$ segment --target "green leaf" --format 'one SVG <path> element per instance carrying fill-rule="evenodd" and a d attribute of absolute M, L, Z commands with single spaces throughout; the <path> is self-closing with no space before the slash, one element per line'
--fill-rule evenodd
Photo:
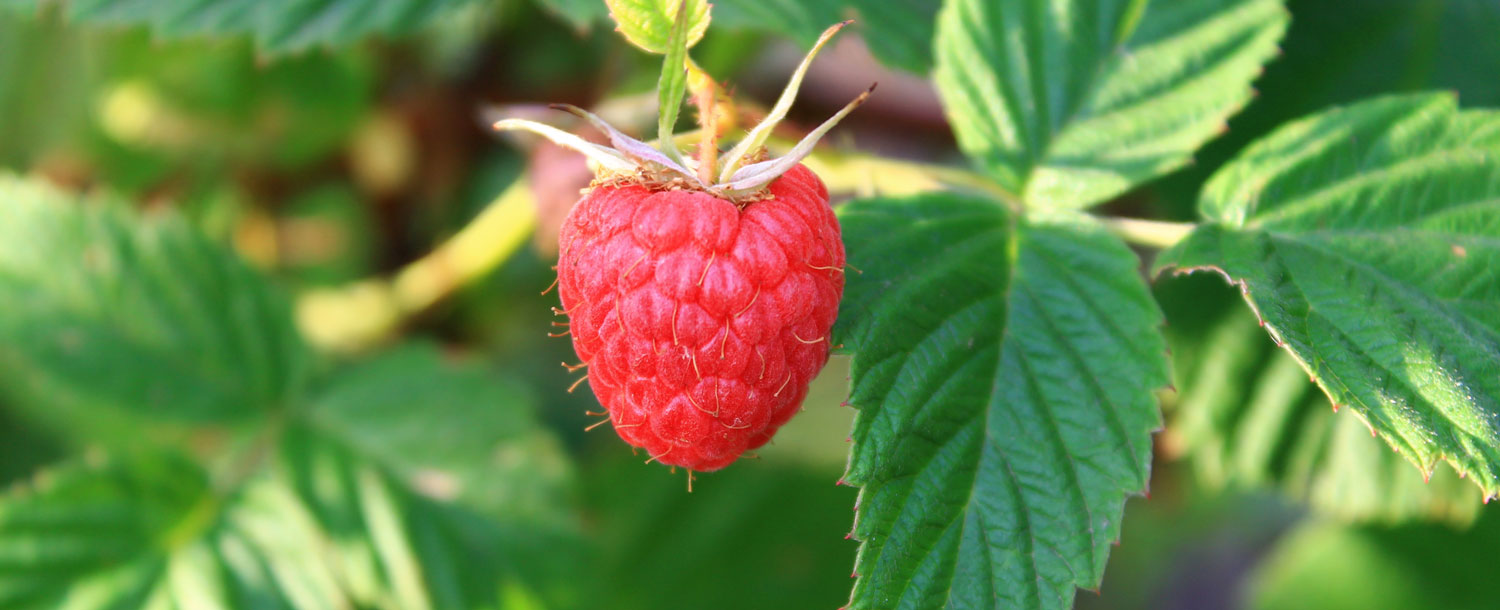
<path fill-rule="evenodd" d="M 275 54 L 298 52 L 312 47 L 350 44 L 370 35 L 397 35 L 410 32 L 450 10 L 475 0 L 306 0 L 299 2 L 263 2 L 259 0 L 186 0 L 175 2 L 121 2 L 112 0 L 0 0 L 0 7 L 36 12 L 47 6 L 57 6 L 71 21 L 101 25 L 149 25 L 157 35 L 165 38 L 246 35 L 253 37 L 264 52 Z"/>
<path fill-rule="evenodd" d="M 853 350 L 851 403 L 858 408 L 847 481 L 862 486 L 854 534 L 862 541 L 851 608 L 1068 608 L 1076 587 L 1096 587 L 1119 529 L 1125 498 L 1146 489 L 1153 431 L 1161 425 L 1153 390 L 1167 385 L 1165 348 L 1157 327 L 1162 319 L 1138 271 L 1138 261 L 1127 247 L 1089 218 L 1071 213 L 1051 217 L 1017 218 L 992 202 L 943 193 L 912 198 L 855 201 L 840 214 L 852 263 L 864 271 L 850 276 L 835 338 Z"/>
<path fill-rule="evenodd" d="M 40 411 L 60 409 L 90 414 L 123 414 L 152 420 L 202 423 L 253 417 L 283 406 L 296 396 L 308 371 L 310 358 L 295 329 L 287 305 L 266 281 L 224 249 L 169 213 L 143 219 L 113 203 L 83 201 L 43 185 L 0 174 L 0 318 L 0 389 Z"/>
<path fill-rule="evenodd" d="M 1096 204 L 1185 164 L 1194 150 L 1224 129 L 1224 121 L 1250 99 L 1250 83 L 1274 52 L 1288 19 L 1280 0 L 1183 0 L 1147 3 L 1143 0 L 1108 0 L 1101 2 L 1018 0 L 952 0 L 945 5 L 938 18 L 935 78 L 960 147 L 983 169 L 1026 204 L 1036 208 L 1079 208 Z"/>
<path fill-rule="evenodd" d="M 1264 560 L 1250 585 L 1246 607 L 1257 610 L 1405 610 L 1413 608 L 1441 608 L 1447 610 L 1487 610 L 1495 607 L 1496 586 L 1493 571 L 1493 556 L 1500 537 L 1500 515 L 1489 509 L 1472 529 L 1461 531 L 1437 524 L 1411 524 L 1398 527 L 1350 527 L 1328 522 L 1311 522 L 1288 534 Z"/>
<path fill-rule="evenodd" d="M 608 14 L 608 9 L 604 2 L 597 0 L 539 0 L 540 5 L 550 12 L 563 18 L 578 30 L 587 30 Z"/>
<path fill-rule="evenodd" d="M 1381 98 L 1293 122 L 1250 147 L 1211 179 L 1198 205 L 1208 222 L 1158 259 L 1157 268 L 1217 269 L 1241 288 L 1274 339 L 1293 355 L 1336 404 L 1349 406 L 1396 450 L 1429 474 L 1441 458 L 1475 482 L 1488 498 L 1500 491 L 1500 382 L 1495 373 L 1500 356 L 1500 281 L 1493 275 L 1500 252 L 1494 237 L 1500 232 L 1500 112 L 1458 110 L 1452 95 L 1432 94 Z"/>
<path fill-rule="evenodd" d="M 667 157 L 679 165 L 685 165 L 673 135 L 686 88 L 690 20 L 687 11 L 679 11 L 674 18 L 658 83 L 658 146 Z"/>
<path fill-rule="evenodd" d="M 524 386 L 505 380 L 475 364 L 452 363 L 431 345 L 417 344 L 399 348 L 346 370 L 319 395 L 305 416 L 313 430 L 338 441 L 368 462 L 378 464 L 414 489 L 491 514 L 523 515 L 551 519 L 559 518 L 556 507 L 565 504 L 571 473 L 555 440 L 534 421 L 531 395 Z"/>
<path fill-rule="evenodd" d="M 726 27 L 766 31 L 793 38 L 805 47 L 813 46 L 823 31 L 834 24 L 844 20 L 843 10 L 846 0 L 716 0 L 713 4 L 717 23 Z"/>
<path fill-rule="evenodd" d="M 126 607 L 212 608 L 222 607 L 419 609 L 565 606 L 576 594 L 568 577 L 579 566 L 579 549 L 562 488 L 567 473 L 550 438 L 529 416 L 526 398 L 476 370 L 447 366 L 431 348 L 407 348 L 359 366 L 333 382 L 313 411 L 296 411 L 285 424 L 274 424 L 217 478 L 182 457 L 160 455 L 119 458 L 97 466 L 81 465 L 41 475 L 35 490 L 18 489 L 0 498 L 0 607 L 31 609 Z"/>
<path fill-rule="evenodd" d="M 936 16 L 941 5 L 941 0 L 846 0 L 859 12 L 859 23 L 868 47 L 872 54 L 884 64 L 921 75 L 926 75 L 931 69 L 933 62 L 933 44 Z"/>
<path fill-rule="evenodd" d="M 689 49 L 701 39 L 710 21 L 710 4 L 705 0 L 605 0 L 611 16 L 617 24 L 619 32 L 632 44 L 650 53 L 665 54 L 671 49 L 671 34 L 679 6 L 685 5 L 691 17 L 688 29 L 687 45 Z"/>
<path fill-rule="evenodd" d="M 1173 350 L 1181 393 L 1170 428 L 1173 438 L 1190 456 L 1199 480 L 1215 488 L 1273 486 L 1327 514 L 1351 520 L 1398 521 L 1413 518 L 1440 519 L 1466 525 L 1476 517 L 1481 505 L 1472 489 L 1452 471 L 1444 468 L 1427 480 L 1371 434 L 1369 428 L 1347 411 L 1334 413 L 1326 396 L 1314 385 L 1294 359 L 1277 349 L 1258 327 L 1253 314 L 1242 309 L 1227 317 L 1201 340 L 1202 346 L 1194 350 Z"/>

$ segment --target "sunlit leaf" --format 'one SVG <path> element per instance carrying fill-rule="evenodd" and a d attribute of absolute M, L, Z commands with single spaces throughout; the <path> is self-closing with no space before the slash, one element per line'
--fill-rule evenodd
<path fill-rule="evenodd" d="M 1193 151 L 1224 128 L 1224 121 L 1250 99 L 1250 83 L 1273 53 L 1288 20 L 1280 0 L 1183 0 L 1149 3 L 1144 0 L 1112 0 L 1100 2 L 1017 0 L 954 0 L 946 3 L 938 18 L 935 78 L 960 147 L 1004 188 L 1035 208 L 1078 208 L 1097 204 L 1186 163 Z"/>
<path fill-rule="evenodd" d="M 854 533 L 862 542 L 851 608 L 1069 608 L 1076 588 L 1098 585 L 1128 497 L 1146 489 L 1153 432 L 1161 423 L 1153 391 L 1167 383 L 1165 349 L 1158 329 L 1161 319 L 1128 248 L 1084 216 L 1017 218 L 996 203 L 944 193 L 903 200 L 866 200 L 849 203 L 840 214 L 851 260 L 863 273 L 851 274 L 835 337 L 853 351 L 851 403 L 858 409 L 847 481 L 862 487 Z"/>
<path fill-rule="evenodd" d="M 687 47 L 691 47 L 701 39 L 710 21 L 710 4 L 705 0 L 605 0 L 611 16 L 617 24 L 618 31 L 632 44 L 648 52 L 656 54 L 666 54 L 670 48 L 671 34 L 679 6 L 684 4 L 692 17 L 688 23 Z"/>
<path fill-rule="evenodd" d="M 1395 449 L 1426 472 L 1445 459 L 1490 497 L 1500 491 L 1500 344 L 1500 280 L 1495 277 L 1500 248 L 1500 112 L 1459 110 L 1451 95 L 1433 94 L 1381 98 L 1319 114 L 1287 125 L 1257 143 L 1219 171 L 1204 190 L 1199 209 L 1208 222 L 1157 260 L 1158 269 L 1218 269 L 1240 287 L 1274 339 L 1296 358 L 1335 403 L 1353 410 Z"/>

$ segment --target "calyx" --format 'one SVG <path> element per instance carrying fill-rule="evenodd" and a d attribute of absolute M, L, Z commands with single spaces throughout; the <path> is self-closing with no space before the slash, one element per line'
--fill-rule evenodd
<path fill-rule="evenodd" d="M 558 145 L 584 154 L 595 168 L 596 183 L 640 183 L 652 186 L 702 191 L 734 202 L 752 200 L 762 195 L 768 185 L 802 161 L 829 130 L 867 99 L 874 89 L 873 85 L 807 135 L 783 156 L 765 159 L 765 143 L 774 129 L 785 117 L 815 56 L 836 33 L 851 22 L 845 21 L 825 30 L 794 73 L 776 103 L 763 120 L 726 153 L 720 155 L 712 138 L 700 144 L 713 150 L 700 150 L 697 158 L 683 156 L 677 149 L 671 130 L 682 102 L 686 52 L 685 41 L 667 55 L 660 84 L 662 105 L 659 137 L 655 146 L 624 134 L 594 114 L 572 105 L 555 104 L 552 108 L 567 111 L 584 119 L 608 137 L 611 146 L 595 144 L 573 134 L 536 121 L 512 118 L 494 122 L 493 128 L 499 130 L 525 130 L 544 137 Z M 707 108 L 700 107 L 700 115 L 707 113 Z"/>

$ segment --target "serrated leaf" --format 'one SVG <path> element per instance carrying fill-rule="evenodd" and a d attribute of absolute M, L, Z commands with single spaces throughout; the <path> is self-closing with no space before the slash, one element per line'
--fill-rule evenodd
<path fill-rule="evenodd" d="M 579 550 L 560 485 L 567 474 L 547 436 L 526 412 L 526 403 L 504 384 L 496 385 L 476 369 L 456 369 L 441 362 L 432 348 L 407 348 L 361 366 L 334 381 L 317 406 L 315 420 L 301 410 L 264 429 L 259 442 L 232 461 L 225 476 L 211 478 L 203 468 L 171 453 L 122 458 L 42 474 L 33 489 L 17 489 L 0 498 L 0 607 L 26 609 L 163 608 L 365 608 L 390 610 L 558 606 L 577 596 L 564 576 L 577 569 Z"/>
<path fill-rule="evenodd" d="M 1500 489 L 1500 378 L 1495 375 L 1500 357 L 1500 281 L 1493 275 L 1500 253 L 1495 241 L 1500 225 L 1500 112 L 1460 111 L 1450 95 L 1428 94 L 1381 98 L 1292 122 L 1255 144 L 1213 176 L 1198 204 L 1208 222 L 1158 259 L 1157 268 L 1218 269 L 1241 288 L 1275 340 L 1297 358 L 1334 403 L 1350 407 L 1401 454 L 1428 473 L 1443 458 L 1492 497 Z"/>
<path fill-rule="evenodd" d="M 926 75 L 932 67 L 936 16 L 942 0 L 846 0 L 858 10 L 860 27 L 870 52 L 884 64 L 921 75 Z"/>
<path fill-rule="evenodd" d="M 840 214 L 850 258 L 863 272 L 850 275 L 835 338 L 853 350 L 851 403 L 858 409 L 847 480 L 862 487 L 854 535 L 862 541 L 851 608 L 1068 608 L 1078 587 L 1096 587 L 1119 529 L 1125 498 L 1146 489 L 1153 432 L 1161 424 L 1153 390 L 1168 383 L 1159 314 L 1139 274 L 1135 255 L 1084 215 L 1018 219 L 993 202 L 943 193 L 903 200 L 881 199 L 850 202 Z"/>
<path fill-rule="evenodd" d="M 34 182 L 0 174 L 0 318 L 0 389 L 40 411 L 63 409 L 85 413 L 125 414 L 151 421 L 212 422 L 254 417 L 287 404 L 300 391 L 311 359 L 295 330 L 287 304 L 266 282 L 221 245 L 212 242 L 169 213 L 143 219 L 112 202 L 82 200 Z"/>
<path fill-rule="evenodd" d="M 183 458 L 171 455 L 151 455 L 109 460 L 97 465 L 75 464 L 41 474 L 33 485 L 13 489 L 0 498 L 0 606 L 22 610 L 78 610 L 113 607 L 203 608 L 208 607 L 327 607 L 344 600 L 335 594 L 331 575 L 316 559 L 303 521 L 284 514 L 273 521 L 260 512 L 259 489 L 232 500 L 213 491 L 205 471 Z M 236 504 L 223 517 L 226 500 Z"/>
<path fill-rule="evenodd" d="M 187 0 L 171 2 L 91 0 L 0 0 L 0 7 L 34 12 L 57 5 L 70 21 L 102 25 L 148 25 L 157 35 L 167 38 L 250 35 L 262 51 L 272 54 L 292 53 L 320 46 L 346 45 L 371 35 L 397 35 L 410 32 L 452 9 L 470 3 L 475 0 L 298 0 L 290 2 L 265 2 L 258 0 Z"/>
<path fill-rule="evenodd" d="M 691 17 L 688 27 L 687 45 L 689 49 L 701 39 L 710 21 L 710 4 L 705 0 L 605 0 L 612 18 L 617 24 L 618 31 L 632 44 L 650 53 L 665 54 L 670 50 L 672 28 L 680 5 L 685 5 Z"/>
<path fill-rule="evenodd" d="M 1142 0 L 1109 0 L 1101 2 L 1018 0 L 952 0 L 940 11 L 935 46 L 935 80 L 961 149 L 1005 188 L 1033 208 L 1080 208 L 1102 202 L 1138 184 L 1183 165 L 1195 149 L 1224 129 L 1224 121 L 1250 98 L 1250 83 L 1271 56 L 1288 20 L 1280 0 L 1183 0 L 1149 3 Z"/>
<path fill-rule="evenodd" d="M 1199 479 L 1211 487 L 1275 487 L 1324 513 L 1349 520 L 1392 522 L 1415 518 L 1439 519 L 1462 525 L 1472 522 L 1481 505 L 1471 487 L 1448 469 L 1442 469 L 1427 480 L 1371 434 L 1369 428 L 1346 410 L 1337 414 L 1294 359 L 1274 347 L 1249 311 L 1236 311 L 1203 337 L 1191 357 L 1174 348 L 1180 394 L 1170 429 L 1188 453 Z"/>

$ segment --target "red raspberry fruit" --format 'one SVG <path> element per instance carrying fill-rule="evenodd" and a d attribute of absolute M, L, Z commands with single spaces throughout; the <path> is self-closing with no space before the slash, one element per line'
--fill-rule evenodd
<path fill-rule="evenodd" d="M 743 206 L 704 192 L 684 190 L 651 191 L 639 184 L 595 187 L 570 213 L 560 233 L 559 296 L 569 319 L 573 346 L 588 368 L 588 381 L 622 440 L 646 450 L 657 461 L 698 471 L 714 471 L 731 463 L 747 450 L 761 447 L 800 407 L 810 382 L 828 360 L 830 332 L 843 290 L 844 249 L 825 185 L 809 170 L 800 164 L 769 184 L 770 197 Z"/>
<path fill-rule="evenodd" d="M 610 140 L 609 148 L 530 120 L 504 119 L 494 128 L 530 131 L 588 156 L 596 175 L 593 189 L 569 212 L 560 234 L 558 286 L 574 347 L 588 369 L 587 379 L 621 438 L 665 464 L 686 467 L 690 472 L 722 469 L 748 450 L 763 446 L 799 409 L 811 380 L 827 361 L 831 331 L 843 289 L 844 248 L 825 184 L 801 163 L 823 135 L 870 96 L 873 86 L 807 135 L 782 157 L 766 159 L 765 142 L 787 111 L 815 53 L 848 22 L 826 29 L 765 119 L 722 156 L 716 140 L 714 97 L 709 90 L 696 96 L 703 125 L 696 159 L 685 158 L 677 148 L 671 129 L 680 104 L 687 26 L 683 12 L 672 30 L 677 52 L 668 54 L 662 68 L 659 149 L 621 133 L 595 115 L 571 106 L 557 106 L 587 120 Z"/>

